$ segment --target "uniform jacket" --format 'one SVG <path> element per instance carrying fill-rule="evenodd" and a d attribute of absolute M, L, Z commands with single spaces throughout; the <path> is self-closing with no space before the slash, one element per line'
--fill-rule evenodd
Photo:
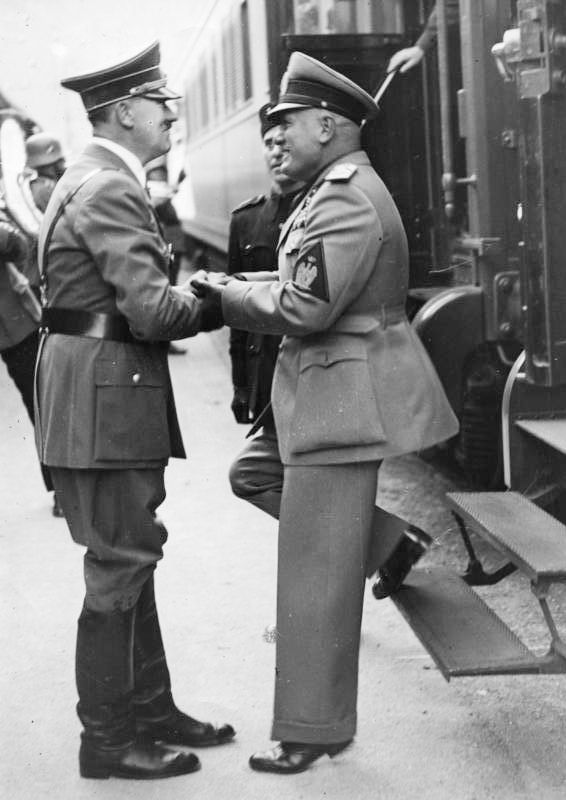
<path fill-rule="evenodd" d="M 322 172 L 284 225 L 278 245 L 278 282 L 265 272 L 258 280 L 229 282 L 223 293 L 223 312 L 228 325 L 271 334 L 284 334 L 274 378 L 272 400 L 282 461 L 287 464 L 329 464 L 382 459 L 388 456 L 421 450 L 455 435 L 458 427 L 437 375 L 421 343 L 406 318 L 404 308 L 408 282 L 408 248 L 403 226 L 392 198 L 363 152 L 356 152 L 338 160 Z"/>
<path fill-rule="evenodd" d="M 5 254 L 8 243 L 8 236 L 13 235 L 22 236 L 6 217 L 0 214 L 0 351 L 17 345 L 39 327 L 25 309 L 20 298 L 13 287 L 7 271 Z"/>
<path fill-rule="evenodd" d="M 168 249 L 160 233 L 151 205 L 142 187 L 123 161 L 111 152 L 93 142 L 58 183 L 50 201 L 41 230 L 39 248 L 43 250 L 47 229 L 62 199 L 86 175 L 99 168 L 70 201 L 55 227 L 47 252 L 47 306 L 124 315 L 139 344 L 52 333 L 45 337 L 38 361 L 37 379 L 36 438 L 41 461 L 50 466 L 78 468 L 130 468 L 162 466 L 170 455 L 185 457 L 171 387 L 164 341 L 196 334 L 200 317 L 198 300 L 170 286 L 168 275 Z"/>
<path fill-rule="evenodd" d="M 256 196 L 237 207 L 232 213 L 230 225 L 228 259 L 228 274 L 274 270 L 276 266 L 276 248 L 282 226 L 288 216 L 296 192 L 285 195 L 276 194 Z M 245 389 L 249 392 L 251 419 L 255 420 L 270 401 L 272 379 L 280 341 L 280 337 L 249 333 L 238 329 L 230 329 L 230 353 L 232 365 L 232 378 L 234 387 Z M 270 414 L 270 419 L 263 417 L 264 424 L 274 425 Z"/>

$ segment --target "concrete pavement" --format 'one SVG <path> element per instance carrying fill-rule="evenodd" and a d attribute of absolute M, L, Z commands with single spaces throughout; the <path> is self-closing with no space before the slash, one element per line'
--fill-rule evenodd
<path fill-rule="evenodd" d="M 101 798 L 243 800 L 347 800 L 562 800 L 566 795 L 566 738 L 564 677 L 462 679 L 447 685 L 389 600 L 378 604 L 367 591 L 361 658 L 358 735 L 354 746 L 331 762 L 325 757 L 303 774 L 286 777 L 259 775 L 248 770 L 248 755 L 268 745 L 275 649 L 262 635 L 275 618 L 276 523 L 231 495 L 226 477 L 229 463 L 242 444 L 245 428 L 234 423 L 229 408 L 231 390 L 224 331 L 186 341 L 187 353 L 170 359 L 188 461 L 172 461 L 167 472 L 168 497 L 160 512 L 171 534 L 156 579 L 160 615 L 177 704 L 196 717 L 234 724 L 238 733 L 235 744 L 199 752 L 203 769 L 194 775 L 154 782 L 79 779 L 77 759 L 79 725 L 74 710 L 74 636 L 82 599 L 82 551 L 71 542 L 64 520 L 53 519 L 36 463 L 32 431 L 19 398 L 4 369 L 0 368 L 1 417 L 0 422 L 0 620 L 1 665 L 0 670 L 0 796 L 5 800 L 93 800 Z"/>

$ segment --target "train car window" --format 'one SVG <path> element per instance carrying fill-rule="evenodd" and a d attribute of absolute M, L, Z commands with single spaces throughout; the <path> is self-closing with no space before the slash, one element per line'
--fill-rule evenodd
<path fill-rule="evenodd" d="M 250 42 L 249 13 L 247 0 L 242 3 L 240 10 L 240 22 L 242 45 L 243 79 L 243 96 L 245 100 L 249 99 L 252 95 L 252 80 L 251 65 Z"/>
<path fill-rule="evenodd" d="M 209 103 L 208 80 L 206 64 L 205 64 L 200 71 L 199 80 L 199 90 L 201 106 L 201 123 L 202 127 L 207 127 L 209 120 Z"/>
<path fill-rule="evenodd" d="M 233 36 L 234 30 L 230 20 L 224 27 L 222 38 L 223 66 L 225 107 L 226 111 L 230 111 L 234 108 L 236 99 L 236 85 L 234 43 L 234 38 Z"/>
<path fill-rule="evenodd" d="M 219 115 L 219 89 L 218 60 L 216 51 L 213 51 L 211 61 L 211 80 L 212 84 L 211 101 L 211 114 L 213 119 L 217 119 Z"/>
<path fill-rule="evenodd" d="M 317 35 L 374 33 L 387 34 L 399 34 L 405 31 L 403 8 L 403 0 L 383 0 L 377 2 L 370 0 L 293 0 L 294 33 L 298 35 Z"/>

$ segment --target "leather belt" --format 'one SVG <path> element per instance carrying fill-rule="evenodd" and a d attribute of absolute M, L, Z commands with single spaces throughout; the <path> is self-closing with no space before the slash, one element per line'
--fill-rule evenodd
<path fill-rule="evenodd" d="M 120 315 L 52 307 L 43 308 L 40 333 L 59 333 L 69 335 L 85 336 L 94 338 L 133 343 L 139 341 L 132 335 L 126 318 Z"/>

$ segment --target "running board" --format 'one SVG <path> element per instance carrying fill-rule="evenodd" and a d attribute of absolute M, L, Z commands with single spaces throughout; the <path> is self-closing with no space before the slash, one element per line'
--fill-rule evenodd
<path fill-rule="evenodd" d="M 447 681 L 454 677 L 488 675 L 553 673 L 566 672 L 566 660 L 555 653 L 540 657 L 532 653 L 476 592 L 454 573 L 442 568 L 413 569 L 401 588 L 391 598 L 407 621 Z"/>

